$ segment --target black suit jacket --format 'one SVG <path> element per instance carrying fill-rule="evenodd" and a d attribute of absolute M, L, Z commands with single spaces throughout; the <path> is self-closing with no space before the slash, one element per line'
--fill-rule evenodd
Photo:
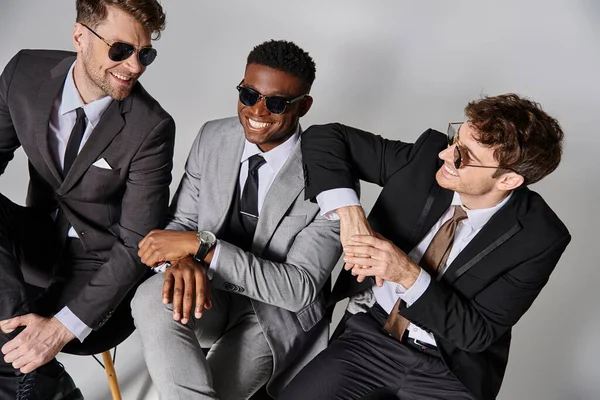
<path fill-rule="evenodd" d="M 525 187 L 515 190 L 509 201 L 500 209 L 450 265 L 440 281 L 433 280 L 423 295 L 408 308 L 399 312 L 416 325 L 433 333 L 444 361 L 453 374 L 479 399 L 494 399 L 499 391 L 507 363 L 512 327 L 528 309 L 545 284 L 570 240 L 569 232 L 556 215 L 538 194 Z M 450 206 L 454 192 L 442 188 L 436 183 L 435 174 L 442 164 L 437 154 L 447 146 L 446 136 L 434 130 L 428 130 L 413 144 L 387 140 L 369 133 L 338 124 L 310 127 L 303 135 L 302 146 L 307 186 L 306 196 L 312 198 L 323 191 L 336 188 L 352 188 L 356 177 L 380 185 L 383 189 L 368 218 L 372 227 L 407 253 L 413 249 Z M 336 284 L 333 295 L 340 299 L 361 290 L 355 279 L 345 271 Z"/>
<path fill-rule="evenodd" d="M 175 126 L 169 114 L 137 83 L 128 97 L 121 101 L 113 100 L 105 112 L 64 179 L 48 148 L 49 120 L 54 100 L 61 95 L 67 72 L 75 59 L 75 53 L 61 51 L 23 50 L 11 60 L 0 77 L 0 173 L 3 173 L 15 150 L 21 145 L 28 156 L 30 179 L 26 205 L 52 212 L 61 207 L 79 236 L 85 249 L 104 262 L 90 282 L 82 288 L 79 296 L 66 304 L 72 312 L 93 329 L 97 329 L 105 323 L 121 300 L 147 270 L 137 255 L 137 245 L 147 232 L 163 224 L 169 199 Z M 91 165 L 102 157 L 113 169 L 104 169 Z"/>

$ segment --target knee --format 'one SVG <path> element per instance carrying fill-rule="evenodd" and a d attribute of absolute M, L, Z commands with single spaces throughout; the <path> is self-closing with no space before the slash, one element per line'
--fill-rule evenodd
<path fill-rule="evenodd" d="M 138 287 L 132 300 L 131 301 L 131 310 L 136 326 L 137 327 L 145 321 L 151 320 L 158 311 L 164 308 L 161 299 L 163 280 L 163 274 L 157 274 L 144 282 Z"/>

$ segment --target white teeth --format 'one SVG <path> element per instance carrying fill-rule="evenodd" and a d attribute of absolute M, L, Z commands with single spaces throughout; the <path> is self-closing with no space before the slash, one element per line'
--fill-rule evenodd
<path fill-rule="evenodd" d="M 458 176 L 458 174 L 450 169 L 445 163 L 444 166 L 444 167 L 447 172 L 451 175 L 454 176 Z"/>
<path fill-rule="evenodd" d="M 271 124 L 263 122 L 256 121 L 252 119 L 248 118 L 248 121 L 251 127 L 255 129 L 261 129 L 265 128 Z"/>
<path fill-rule="evenodd" d="M 118 78 L 125 81 L 128 81 L 132 78 L 112 72 L 113 75 Z"/>

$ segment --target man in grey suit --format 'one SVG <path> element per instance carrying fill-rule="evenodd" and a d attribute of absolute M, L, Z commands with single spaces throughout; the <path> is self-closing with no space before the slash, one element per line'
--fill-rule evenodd
<path fill-rule="evenodd" d="M 268 392 L 275 396 L 302 366 L 327 345 L 329 320 L 325 316 L 325 296 L 329 291 L 329 276 L 341 253 L 338 222 L 320 217 L 318 205 L 304 200 L 304 182 L 300 144 L 299 118 L 306 114 L 312 103 L 309 93 L 315 74 L 314 62 L 309 55 L 293 43 L 284 41 L 268 41 L 254 48 L 248 57 L 244 78 L 239 86 L 238 117 L 207 122 L 201 129 L 192 147 L 186 166 L 186 171 L 172 204 L 172 216 L 165 231 L 152 231 L 140 244 L 140 257 L 150 267 L 169 260 L 167 271 L 152 278 L 139 287 L 132 303 L 134 321 L 141 334 L 147 366 L 162 399 L 247 399 L 266 383 Z M 205 358 L 202 348 L 210 348 Z"/>
<path fill-rule="evenodd" d="M 22 146 L 29 163 L 30 180 L 26 207 L 21 207 L 0 194 L 0 344 L 3 355 L 0 360 L 0 399 L 78 399 L 83 397 L 55 357 L 61 349 L 78 354 L 93 354 L 109 349 L 126 338 L 133 329 L 129 306 L 134 288 L 147 271 L 137 255 L 137 244 L 150 230 L 163 225 L 168 203 L 175 127 L 172 119 L 142 87 L 138 79 L 155 57 L 157 51 L 151 47 L 151 37 L 164 29 L 165 14 L 156 0 L 78 0 L 73 37 L 76 53 L 60 51 L 22 50 L 11 60 L 0 77 L 0 173 L 4 171 L 17 148 Z"/>

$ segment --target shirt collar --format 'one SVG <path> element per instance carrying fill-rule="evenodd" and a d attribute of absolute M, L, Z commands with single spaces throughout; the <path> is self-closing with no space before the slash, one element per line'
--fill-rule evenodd
<path fill-rule="evenodd" d="M 266 162 L 266 164 L 276 172 L 279 171 L 288 158 L 299 139 L 300 128 L 299 124 L 293 135 L 284 142 L 267 152 L 261 152 L 257 145 L 250 142 L 246 139 L 245 142 L 243 154 L 240 162 L 242 163 L 255 154 L 259 154 L 263 156 Z"/>
<path fill-rule="evenodd" d="M 468 220 L 470 225 L 475 229 L 479 229 L 483 227 L 492 217 L 497 211 L 505 205 L 512 196 L 512 192 L 505 198 L 501 202 L 490 208 L 472 210 L 465 208 L 458 193 L 454 191 L 454 193 L 451 205 L 460 205 L 464 209 L 467 214 Z"/>
<path fill-rule="evenodd" d="M 61 98 L 61 102 L 59 110 L 59 115 L 64 115 L 73 111 L 80 107 L 83 107 L 89 124 L 94 128 L 99 121 L 102 115 L 111 103 L 112 99 L 110 96 L 106 96 L 87 104 L 84 104 L 74 82 L 73 72 L 75 64 L 75 61 L 71 66 L 68 72 L 63 89 Z"/>

